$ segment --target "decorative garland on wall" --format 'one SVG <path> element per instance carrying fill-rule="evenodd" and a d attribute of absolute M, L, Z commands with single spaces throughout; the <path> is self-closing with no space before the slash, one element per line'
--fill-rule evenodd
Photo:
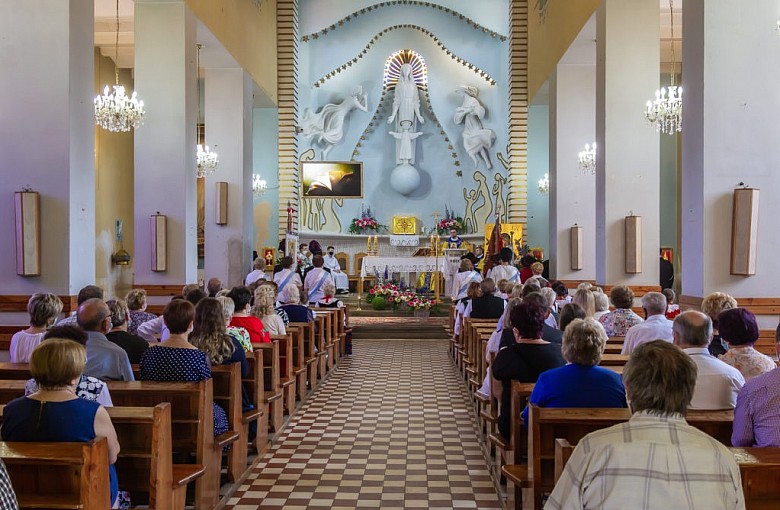
<path fill-rule="evenodd" d="M 375 35 L 358 55 L 325 75 L 316 81 L 313 86 L 317 88 L 338 74 L 346 70 L 365 56 L 374 44 L 382 37 L 389 32 L 400 29 L 411 29 L 418 30 L 433 39 L 434 43 L 444 52 L 459 64 L 471 70 L 485 80 L 490 86 L 496 86 L 496 80 L 485 71 L 473 64 L 457 56 L 450 50 L 430 31 L 417 25 L 409 24 L 401 24 L 386 28 Z"/>
<path fill-rule="evenodd" d="M 494 38 L 499 38 L 502 42 L 507 40 L 507 36 L 502 35 L 494 31 L 490 30 L 455 10 L 429 2 L 414 0 L 391 0 L 372 5 L 354 12 L 326 28 L 314 33 L 301 37 L 301 41 L 306 42 L 317 39 L 335 30 L 351 20 L 369 12 L 383 8 L 398 5 L 405 5 L 422 7 L 426 7 L 439 10 L 458 18 L 472 26 L 476 30 L 480 30 Z"/>
<path fill-rule="evenodd" d="M 439 134 L 444 137 L 444 141 L 448 144 L 448 148 L 455 167 L 457 167 L 456 176 L 462 177 L 461 164 L 457 153 L 454 149 L 453 143 L 434 112 L 427 87 L 417 87 L 421 89 L 424 103 L 427 108 L 431 118 L 439 130 Z M 369 134 L 373 134 L 376 128 L 380 127 L 380 120 L 384 117 L 383 113 L 385 104 L 384 102 L 388 95 L 388 87 L 384 86 L 376 109 L 369 124 L 361 135 L 359 140 L 353 150 L 351 158 L 354 161 L 359 154 L 362 147 L 363 142 L 367 140 Z"/>

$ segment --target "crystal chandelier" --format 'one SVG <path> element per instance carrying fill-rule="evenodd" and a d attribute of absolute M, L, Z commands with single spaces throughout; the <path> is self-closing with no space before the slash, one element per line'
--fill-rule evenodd
<path fill-rule="evenodd" d="M 118 50 L 120 24 L 119 19 L 119 0 L 116 1 L 116 31 L 115 54 L 115 83 L 111 93 L 108 84 L 104 88 L 103 94 L 95 97 L 94 102 L 95 124 L 111 132 L 127 132 L 139 127 L 142 123 L 145 113 L 143 101 L 139 100 L 135 90 L 130 97 L 126 96 L 124 87 L 119 84 L 119 73 Z"/>
<path fill-rule="evenodd" d="M 200 100 L 201 96 L 200 83 L 200 66 L 199 62 L 202 45 L 197 43 L 196 77 L 198 94 L 198 120 L 196 121 L 197 161 L 197 178 L 204 178 L 205 176 L 213 174 L 216 170 L 219 162 L 217 153 L 210 150 L 209 145 L 204 145 L 200 139 L 199 129 L 197 129 L 197 123 L 201 117 Z"/>
<path fill-rule="evenodd" d="M 253 174 L 252 185 L 253 195 L 256 197 L 262 196 L 267 189 L 267 184 L 266 180 L 262 179 L 259 174 Z"/>
<path fill-rule="evenodd" d="M 548 173 L 545 173 L 543 178 L 539 180 L 538 181 L 538 188 L 539 192 L 543 194 L 547 194 L 549 191 L 550 184 L 549 180 L 549 176 Z"/>
<path fill-rule="evenodd" d="M 682 87 L 675 85 L 676 60 L 675 55 L 674 26 L 673 0 L 669 0 L 671 29 L 672 69 L 670 75 L 670 86 L 656 91 L 655 96 L 655 100 L 649 100 L 646 105 L 645 116 L 650 123 L 655 126 L 656 130 L 662 133 L 671 135 L 682 131 Z"/>
<path fill-rule="evenodd" d="M 592 145 L 586 144 L 584 151 L 579 152 L 578 157 L 579 168 L 586 174 L 594 175 L 596 171 L 596 144 L 595 141 Z"/>

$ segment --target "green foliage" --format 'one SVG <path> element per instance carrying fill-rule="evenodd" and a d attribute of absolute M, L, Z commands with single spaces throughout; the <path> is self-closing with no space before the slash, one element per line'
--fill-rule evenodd
<path fill-rule="evenodd" d="M 384 310 L 387 306 L 387 301 L 382 297 L 378 296 L 374 296 L 370 303 L 373 309 L 376 310 Z"/>

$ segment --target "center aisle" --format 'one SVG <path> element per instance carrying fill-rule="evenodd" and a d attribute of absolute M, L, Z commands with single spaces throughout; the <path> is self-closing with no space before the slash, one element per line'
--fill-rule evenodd
<path fill-rule="evenodd" d="M 274 446 L 227 504 L 228 510 L 321 509 L 477 508 L 482 509 L 501 508 L 473 428 L 466 389 L 449 357 L 447 341 L 390 340 L 363 340 L 354 342 L 354 355 L 344 359 L 339 367 L 297 413 Z"/>

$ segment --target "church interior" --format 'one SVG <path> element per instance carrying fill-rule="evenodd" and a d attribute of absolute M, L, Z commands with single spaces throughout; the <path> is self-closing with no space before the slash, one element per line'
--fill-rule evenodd
<path fill-rule="evenodd" d="M 722 508 L 780 509 L 780 269 L 774 256 L 780 249 L 773 213 L 780 210 L 779 136 L 780 4 L 777 0 L 479 0 L 0 0 L 0 197 L 0 309 L 0 500 L 2 508 L 318 509 L 433 508 L 713 508 L 705 494 L 721 494 Z M 617 427 L 631 427 L 660 414 L 680 428 L 667 439 L 613 440 L 615 466 L 592 452 Z M 57 430 L 54 417 L 71 401 L 90 400 L 87 436 Z M 670 458 L 696 458 L 710 470 L 641 464 L 648 443 Z M 52 423 L 24 426 L 26 403 Z M 612 498 L 585 482 L 602 476 Z M 561 391 L 560 400 L 544 401 L 543 391 Z"/>

